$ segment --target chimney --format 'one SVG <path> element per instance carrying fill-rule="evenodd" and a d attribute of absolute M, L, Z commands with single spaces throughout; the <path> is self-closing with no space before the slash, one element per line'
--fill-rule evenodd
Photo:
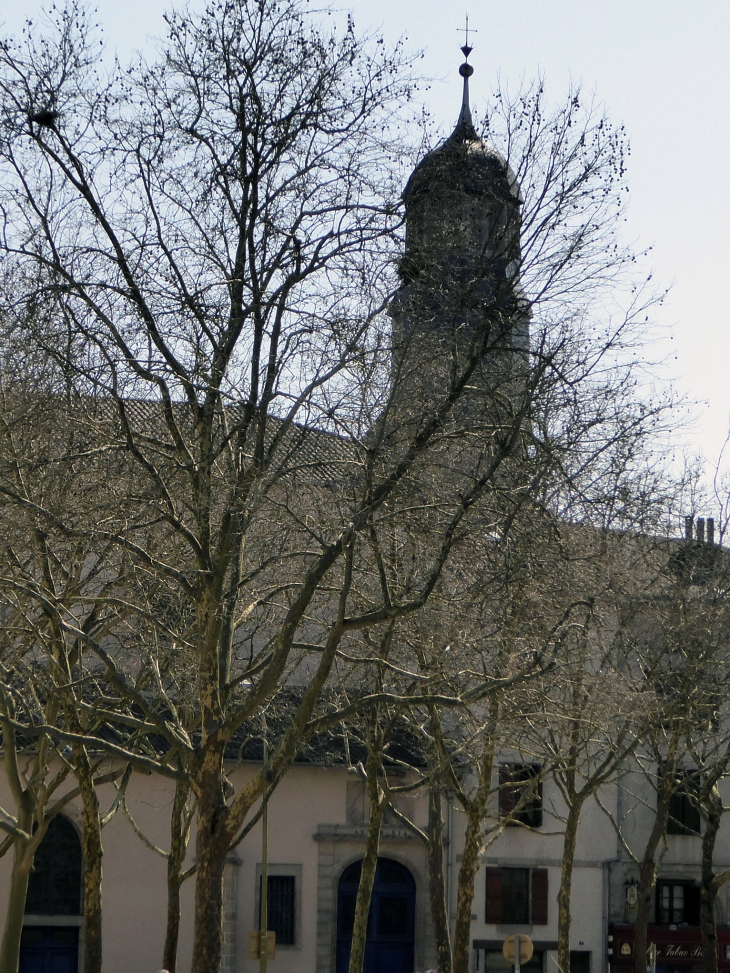
<path fill-rule="evenodd" d="M 706 540 L 708 545 L 714 545 L 714 518 L 707 518 L 706 525 Z"/>
<path fill-rule="evenodd" d="M 691 515 L 685 517 L 685 539 L 691 541 L 693 536 L 693 516 Z"/>
<path fill-rule="evenodd" d="M 696 540 L 700 543 L 704 543 L 705 539 L 705 522 L 704 518 L 698 517 L 696 523 Z"/>

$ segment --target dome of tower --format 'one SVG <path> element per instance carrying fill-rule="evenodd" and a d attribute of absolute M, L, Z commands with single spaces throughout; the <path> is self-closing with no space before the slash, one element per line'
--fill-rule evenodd
<path fill-rule="evenodd" d="M 515 175 L 502 155 L 485 141 L 477 135 L 470 120 L 467 125 L 460 119 L 453 134 L 439 146 L 424 156 L 411 175 L 402 195 L 407 206 L 419 195 L 434 190 L 438 192 L 449 191 L 479 198 L 490 198 L 498 202 L 515 204 L 519 202 L 519 188 Z"/>
<path fill-rule="evenodd" d="M 515 175 L 502 155 L 476 134 L 471 115 L 468 82 L 474 68 L 465 62 L 459 69 L 464 83 L 461 110 L 452 135 L 422 159 L 410 176 L 403 195 L 406 208 L 406 249 L 400 265 L 401 277 L 406 284 L 417 280 L 440 279 L 461 287 L 465 281 L 481 280 L 487 290 L 494 291 L 502 277 L 514 278 L 520 265 L 520 190 Z M 461 49 L 468 56 L 472 48 L 466 46 Z"/>
<path fill-rule="evenodd" d="M 497 202 L 512 204 L 520 202 L 519 188 L 515 176 L 504 157 L 476 133 L 472 120 L 469 99 L 469 79 L 473 72 L 472 66 L 465 62 L 459 69 L 464 85 L 461 111 L 455 130 L 445 142 L 427 154 L 415 168 L 404 190 L 404 200 L 407 206 L 415 197 L 430 190 L 453 192 L 480 198 L 490 197 Z M 468 56 L 472 49 L 466 46 L 462 50 Z"/>

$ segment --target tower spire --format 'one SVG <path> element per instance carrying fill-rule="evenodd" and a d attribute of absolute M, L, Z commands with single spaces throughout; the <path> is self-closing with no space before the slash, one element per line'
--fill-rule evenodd
<path fill-rule="evenodd" d="M 465 58 L 464 62 L 459 66 L 459 72 L 463 79 L 463 88 L 462 103 L 457 125 L 452 137 L 459 140 L 476 139 L 476 133 L 472 119 L 470 107 L 469 80 L 475 70 L 468 62 L 468 58 L 474 48 L 469 45 L 469 27 L 468 14 L 466 14 L 465 28 L 457 30 L 465 33 L 465 44 L 460 48 Z M 472 30 L 472 34 L 478 31 Z"/>

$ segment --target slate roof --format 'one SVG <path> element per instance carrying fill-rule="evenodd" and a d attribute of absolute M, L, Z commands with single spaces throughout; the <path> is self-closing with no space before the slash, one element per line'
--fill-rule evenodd
<path fill-rule="evenodd" d="M 259 717 L 241 729 L 227 749 L 229 759 L 259 762 L 263 760 L 264 731 L 271 746 L 278 742 L 289 727 L 304 690 L 297 687 L 287 687 L 279 692 L 267 709 L 265 719 L 265 730 L 263 718 Z M 341 725 L 312 737 L 303 743 L 294 763 L 323 766 L 338 766 L 345 767 L 366 761 L 367 751 L 364 741 L 364 716 L 354 720 L 347 719 L 347 738 Z M 422 748 L 416 735 L 404 720 L 395 727 L 386 748 L 386 764 L 404 763 L 414 767 L 425 767 L 425 760 Z M 327 707 L 331 712 L 335 712 L 335 702 L 331 699 Z"/>
<path fill-rule="evenodd" d="M 362 465 L 363 451 L 356 439 L 312 424 L 293 422 L 288 425 L 271 458 L 273 467 L 283 474 L 306 473 L 309 483 L 328 483 L 357 478 Z M 160 452 L 173 454 L 174 442 L 164 420 L 162 403 L 158 400 L 125 398 L 122 403 L 126 416 L 141 444 Z M 91 427 L 104 426 L 109 436 L 118 437 L 121 445 L 124 437 L 117 402 L 108 398 L 85 398 L 71 404 L 76 416 Z M 225 435 L 232 439 L 244 418 L 244 406 L 235 403 L 225 408 L 225 416 L 217 417 L 214 434 L 221 445 Z M 192 428 L 191 408 L 183 400 L 173 403 L 175 417 L 189 441 Z M 266 419 L 265 447 L 270 448 L 285 422 L 279 417 L 270 414 Z M 243 450 L 253 457 L 253 442 L 259 426 L 254 422 L 247 438 L 251 446 Z"/>

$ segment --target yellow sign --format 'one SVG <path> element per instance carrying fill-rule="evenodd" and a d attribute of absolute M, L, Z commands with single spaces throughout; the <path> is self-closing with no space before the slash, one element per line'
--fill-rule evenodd
<path fill-rule="evenodd" d="M 260 951 L 261 935 L 259 931 L 251 931 L 249 934 L 248 949 L 248 955 L 249 959 L 260 959 Z M 267 942 L 266 953 L 267 959 L 275 959 L 276 952 L 275 947 L 276 932 L 272 931 L 267 931 Z"/>
<path fill-rule="evenodd" d="M 527 963 L 532 958 L 534 950 L 533 944 L 530 938 L 526 935 L 518 935 L 514 934 L 507 937 L 503 945 L 503 955 L 508 962 L 514 964 L 516 952 L 516 941 L 519 937 L 519 950 L 520 964 Z"/>

